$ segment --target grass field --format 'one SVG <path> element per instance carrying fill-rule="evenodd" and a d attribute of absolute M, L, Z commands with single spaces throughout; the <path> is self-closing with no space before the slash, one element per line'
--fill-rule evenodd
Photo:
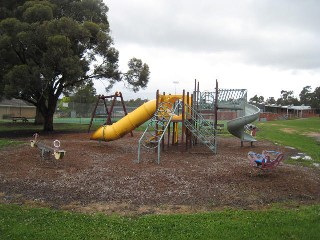
<path fill-rule="evenodd" d="M 265 209 L 253 211 L 245 210 L 233 210 L 229 209 L 207 213 L 176 215 L 156 215 L 134 216 L 107 216 L 100 214 L 83 214 L 52 210 L 45 208 L 35 208 L 6 204 L 0 204 L 0 239 L 260 239 L 320 239 L 320 205 L 306 206 L 299 206 L 299 203 L 290 203 L 289 199 L 285 205 L 274 206 L 270 209 Z M 314 162 L 320 162 L 319 143 L 316 138 L 311 136 L 310 133 L 320 133 L 320 118 L 312 118 L 310 119 L 303 119 L 257 123 L 258 129 L 258 139 L 266 139 L 282 145 L 294 147 L 312 156 Z M 0 131 L 38 131 L 42 128 L 30 124 L 12 124 L 11 128 L 0 123 Z M 86 131 L 88 124 L 75 124 L 55 123 L 55 130 Z M 19 141 L 1 138 L 0 147 L 12 144 L 19 144 Z"/>
<path fill-rule="evenodd" d="M 257 133 L 257 139 L 265 139 L 284 146 L 288 146 L 296 148 L 300 151 L 305 153 L 312 157 L 312 161 L 307 162 L 305 161 L 303 162 L 291 160 L 291 163 L 302 163 L 306 165 L 309 165 L 314 162 L 320 163 L 320 118 L 310 118 L 306 119 L 284 120 L 259 123 L 257 125 L 259 130 Z"/>
<path fill-rule="evenodd" d="M 22 143 L 21 142 L 15 141 L 4 139 L 0 139 L 0 148 L 7 146 L 13 145 L 17 145 Z"/>
<path fill-rule="evenodd" d="M 76 239 L 257 239 L 261 240 L 266 239 L 319 239 L 320 219 L 320 205 L 296 208 L 292 209 L 279 209 L 275 208 L 261 211 L 229 210 L 218 211 L 209 213 L 181 215 L 150 215 L 134 217 L 107 216 L 100 214 L 88 215 L 76 213 L 71 213 L 46 209 L 22 207 L 13 205 L 0 205 L 0 239 Z"/>

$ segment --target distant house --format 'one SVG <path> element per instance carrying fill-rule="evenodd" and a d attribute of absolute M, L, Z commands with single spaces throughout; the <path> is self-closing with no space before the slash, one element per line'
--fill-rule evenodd
<path fill-rule="evenodd" d="M 4 100 L 0 100 L 0 119 L 4 119 L 12 117 L 18 117 L 35 118 L 36 114 L 36 107 L 33 105 L 22 100 L 18 99 L 2 99 Z"/>
<path fill-rule="evenodd" d="M 274 105 L 266 105 L 262 108 L 259 108 L 263 110 L 260 114 L 260 120 L 269 120 L 267 121 L 278 119 L 302 118 L 314 117 L 318 115 L 317 114 L 316 109 L 313 109 L 309 106 L 303 106 L 305 105 L 297 106 L 290 105 L 288 106 L 281 106 L 273 104 Z"/>

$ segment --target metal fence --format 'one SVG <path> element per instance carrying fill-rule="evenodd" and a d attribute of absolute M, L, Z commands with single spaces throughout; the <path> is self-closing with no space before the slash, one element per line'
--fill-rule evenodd
<path fill-rule="evenodd" d="M 85 119 L 91 119 L 95 105 L 95 103 L 91 104 L 83 103 L 71 102 L 66 105 L 62 107 L 58 107 L 56 110 L 55 115 L 55 119 L 66 118 L 78 118 L 83 120 L 81 121 L 88 121 Z M 106 119 L 108 116 L 105 106 L 103 103 L 99 103 L 94 114 L 94 119 Z M 121 104 L 116 104 L 113 108 L 111 113 L 111 118 L 121 118 L 126 115 L 125 114 L 124 110 Z M 131 112 L 140 106 L 129 106 L 131 107 L 126 106 L 125 108 L 127 112 L 127 113 Z M 110 107 L 112 106 L 107 106 L 108 110 L 109 113 L 111 111 Z"/>

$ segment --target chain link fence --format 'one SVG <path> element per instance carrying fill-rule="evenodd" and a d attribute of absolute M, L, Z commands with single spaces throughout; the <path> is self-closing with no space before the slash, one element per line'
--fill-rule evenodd
<path fill-rule="evenodd" d="M 94 114 L 93 113 L 96 103 L 86 103 L 70 102 L 62 106 L 58 107 L 55 113 L 54 120 L 55 123 L 74 123 L 89 124 L 93 115 L 93 123 L 103 124 L 106 120 L 108 118 L 108 114 L 105 106 L 103 102 L 99 103 Z M 115 104 L 112 110 L 111 114 L 111 118 L 113 122 L 125 116 L 125 112 L 123 107 L 120 102 L 119 104 Z M 138 106 L 125 106 L 127 113 L 134 111 Z M 111 109 L 111 103 L 107 105 L 108 111 L 109 113 Z"/>

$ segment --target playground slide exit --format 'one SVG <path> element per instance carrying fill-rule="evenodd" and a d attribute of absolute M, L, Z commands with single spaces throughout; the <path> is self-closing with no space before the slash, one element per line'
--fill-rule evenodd
<path fill-rule="evenodd" d="M 239 138 L 243 141 L 248 141 L 253 142 L 257 140 L 254 137 L 249 134 L 244 132 L 244 126 L 257 120 L 259 116 L 260 110 L 259 108 L 253 105 L 246 103 L 245 106 L 245 113 L 243 117 L 236 118 L 232 120 L 227 123 L 227 128 L 230 133 L 235 136 Z"/>
<path fill-rule="evenodd" d="M 93 133 L 90 139 L 93 140 L 112 141 L 118 139 L 122 137 L 142 124 L 151 118 L 152 118 L 156 110 L 156 100 L 152 100 L 145 103 L 116 122 L 111 125 L 103 125 Z"/>

